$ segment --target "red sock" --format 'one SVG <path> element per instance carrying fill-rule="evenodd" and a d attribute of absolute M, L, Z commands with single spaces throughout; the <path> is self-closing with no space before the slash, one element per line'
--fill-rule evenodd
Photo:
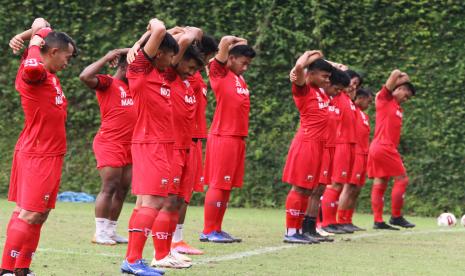
<path fill-rule="evenodd" d="M 221 232 L 222 230 L 222 224 L 223 220 L 226 210 L 227 209 L 231 191 L 229 190 L 222 190 L 222 200 L 219 213 L 216 221 L 215 230 L 217 232 Z"/>
<path fill-rule="evenodd" d="M 174 232 L 174 230 L 172 226 L 174 219 L 176 215 L 171 212 L 164 211 L 160 211 L 156 219 L 153 224 L 152 232 L 153 242 L 155 250 L 155 259 L 160 260 L 166 257 L 170 252 L 170 243 L 172 234 L 171 230 L 172 228 Z"/>
<path fill-rule="evenodd" d="M 170 227 L 169 232 L 170 230 L 169 241 L 169 248 L 171 248 L 172 238 L 179 220 L 179 212 L 177 211 L 173 212 L 171 212 L 170 223 Z"/>
<path fill-rule="evenodd" d="M 131 238 L 132 234 L 133 234 L 134 224 L 134 218 L 135 218 L 138 211 L 138 208 L 134 208 L 130 218 L 129 220 L 128 227 L 128 241 L 126 255 L 127 258 L 130 252 L 130 248 L 132 247 L 132 242 L 133 238 Z"/>
<path fill-rule="evenodd" d="M 374 216 L 374 221 L 377 222 L 382 222 L 384 221 L 382 215 L 383 215 L 384 199 L 384 194 L 387 188 L 387 184 L 375 184 L 377 185 L 373 185 L 371 195 L 371 201 L 372 209 Z"/>
<path fill-rule="evenodd" d="M 13 220 L 19 216 L 19 211 L 13 211 L 10 218 L 9 222 L 7 226 L 7 233 Z"/>
<path fill-rule="evenodd" d="M 348 214 L 349 210 L 345 210 L 339 209 L 337 211 L 337 223 L 340 224 L 350 224 Z"/>
<path fill-rule="evenodd" d="M 160 212 L 156 209 L 148 207 L 140 207 L 138 211 L 135 214 L 133 220 L 133 228 L 132 235 L 129 235 L 131 248 L 128 248 L 129 253 L 127 259 L 131 264 L 137 260 L 142 258 L 142 254 L 145 243 L 154 223 L 156 217 L 158 217 Z"/>
<path fill-rule="evenodd" d="M 23 220 L 17 217 L 13 217 L 9 224 L 9 228 L 7 234 L 3 251 L 2 262 L 1 269 L 13 271 L 15 267 L 15 263 L 20 253 L 22 247 L 29 234 L 29 224 Z"/>
<path fill-rule="evenodd" d="M 323 218 L 322 225 L 323 227 L 327 226 L 331 224 L 336 224 L 336 218 L 338 206 L 338 202 L 339 196 L 341 192 L 331 188 L 327 187 L 325 190 L 321 204 L 321 206 L 323 214 Z"/>
<path fill-rule="evenodd" d="M 221 204 L 223 196 L 223 190 L 218 189 L 214 188 L 209 188 L 206 193 L 205 201 L 204 206 L 204 226 L 203 233 L 208 234 L 215 230 L 217 223 L 217 219 L 219 216 L 221 209 Z"/>
<path fill-rule="evenodd" d="M 286 227 L 287 229 L 291 228 L 300 229 L 302 228 L 302 223 L 304 216 L 308 203 L 309 197 L 305 195 L 291 189 L 288 194 L 286 201 Z"/>
<path fill-rule="evenodd" d="M 404 198 L 407 186 L 408 186 L 408 177 L 404 177 L 404 178 L 398 180 L 394 180 L 394 183 L 391 195 L 391 199 L 392 217 L 400 217 L 402 214 L 402 209 L 404 202 Z"/>
<path fill-rule="evenodd" d="M 347 212 L 346 214 L 348 221 L 349 224 L 353 224 L 352 218 L 354 213 L 355 209 L 350 209 L 345 211 Z"/>
<path fill-rule="evenodd" d="M 15 264 L 15 268 L 29 268 L 31 264 L 34 255 L 39 243 L 42 224 L 28 224 L 29 226 L 28 233 L 28 237 L 25 239 L 18 258 L 16 260 Z"/>

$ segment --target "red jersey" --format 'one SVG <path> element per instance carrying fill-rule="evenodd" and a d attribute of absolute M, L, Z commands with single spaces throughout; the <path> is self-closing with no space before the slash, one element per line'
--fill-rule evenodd
<path fill-rule="evenodd" d="M 19 92 L 21 99 L 21 103 L 25 117 L 24 127 L 19 137 L 15 149 L 21 152 L 33 155 L 50 156 L 62 155 L 66 153 L 66 135 L 65 124 L 67 116 L 67 101 L 60 84 L 58 77 L 45 69 L 40 53 L 40 48 L 37 46 L 31 46 L 24 54 L 15 81 L 15 88 Z"/>
<path fill-rule="evenodd" d="M 376 108 L 376 121 L 375 132 L 374 137 L 372 142 L 375 143 L 391 145 L 397 147 L 400 141 L 401 130 L 402 124 L 403 110 L 384 85 L 381 90 L 377 94 L 375 102 Z"/>
<path fill-rule="evenodd" d="M 368 154 L 369 147 L 370 129 L 369 117 L 367 114 L 357 107 L 356 108 L 356 141 L 357 139 L 356 148 L 356 153 L 361 154 Z"/>
<path fill-rule="evenodd" d="M 202 77 L 200 71 L 197 71 L 194 75 L 189 77 L 188 80 L 194 92 L 197 102 L 197 106 L 195 114 L 194 126 L 193 133 L 193 138 L 207 138 L 207 124 L 206 119 L 207 97 L 207 86 Z"/>
<path fill-rule="evenodd" d="M 197 107 L 195 94 L 188 80 L 182 80 L 180 77 L 172 67 L 169 67 L 164 73 L 164 77 L 170 84 L 174 126 L 174 136 L 175 140 L 174 149 L 190 149 L 192 142 L 192 135 L 196 108 Z"/>
<path fill-rule="evenodd" d="M 336 135 L 338 124 L 339 126 L 340 116 L 341 112 L 340 112 L 339 108 L 334 105 L 334 101 L 332 97 L 330 97 L 330 100 L 328 108 L 328 112 L 327 133 L 327 140 L 325 146 L 328 147 L 335 147 L 336 141 Z"/>
<path fill-rule="evenodd" d="M 131 143 L 131 141 L 135 123 L 137 118 L 137 112 L 134 106 L 134 102 L 128 87 L 126 83 L 109 75 L 97 75 L 98 80 L 98 84 L 96 88 L 97 99 L 100 107 L 101 125 L 97 134 L 110 141 L 125 143 Z"/>
<path fill-rule="evenodd" d="M 170 97 L 170 87 L 162 75 L 152 64 L 150 59 L 143 50 L 139 50 L 135 60 L 129 66 L 126 75 L 129 82 L 129 87 L 131 94 L 134 98 L 138 115 L 135 125 L 132 139 L 132 143 L 174 143 L 173 130 L 173 124 L 172 105 Z"/>
<path fill-rule="evenodd" d="M 339 122 L 337 127 L 336 134 L 336 144 L 340 144 L 351 143 L 356 144 L 355 124 L 356 120 L 355 118 L 356 112 L 356 108 L 350 98 L 345 92 L 341 92 L 340 94 L 334 97 L 334 103 L 339 109 L 341 113 Z"/>
<path fill-rule="evenodd" d="M 329 99 L 324 92 L 317 87 L 307 84 L 303 86 L 298 86 L 292 83 L 292 93 L 295 104 L 300 114 L 300 126 L 296 135 L 305 140 L 326 140 L 328 119 L 328 111 Z"/>
<path fill-rule="evenodd" d="M 228 69 L 225 64 L 222 64 L 215 59 L 209 63 L 209 77 L 211 86 L 217 102 L 212 124 L 211 123 L 210 133 L 216 135 L 237 136 L 248 137 L 248 131 L 250 104 L 249 93 L 246 83 L 242 76 L 238 76 Z"/>

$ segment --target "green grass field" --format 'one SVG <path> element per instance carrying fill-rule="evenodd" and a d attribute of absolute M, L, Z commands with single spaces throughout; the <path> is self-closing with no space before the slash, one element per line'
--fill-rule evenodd
<path fill-rule="evenodd" d="M 292 246 L 282 243 L 284 216 L 284 210 L 258 209 L 232 209 L 227 211 L 224 227 L 227 231 L 244 239 L 243 243 L 226 245 L 202 243 L 198 241 L 198 234 L 202 227 L 202 207 L 193 207 L 189 209 L 185 232 L 185 238 L 194 245 L 204 250 L 206 255 L 194 257 L 194 266 L 186 270 L 169 270 L 167 275 L 355 275 L 465 275 L 464 251 L 465 247 L 465 229 L 460 226 L 450 229 L 442 229 L 437 227 L 433 218 L 411 218 L 417 225 L 416 229 L 391 232 L 370 230 L 350 235 L 337 236 L 334 243 L 328 244 Z M 95 245 L 90 243 L 94 231 L 93 204 L 65 203 L 58 203 L 43 230 L 38 252 L 35 257 L 32 268 L 37 275 L 120 275 L 119 267 L 126 249 L 124 245 L 109 247 Z M 0 200 L 0 241 L 3 247 L 6 224 L 13 206 L 5 200 Z M 133 205 L 126 204 L 121 217 L 119 232 L 124 234 L 127 221 Z M 357 225 L 367 228 L 371 227 L 371 216 L 357 214 L 354 219 Z M 153 248 L 151 240 L 148 240 L 144 255 L 150 262 Z"/>

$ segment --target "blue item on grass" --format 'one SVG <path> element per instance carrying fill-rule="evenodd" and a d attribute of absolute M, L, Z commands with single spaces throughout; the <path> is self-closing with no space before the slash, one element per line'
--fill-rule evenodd
<path fill-rule="evenodd" d="M 88 194 L 84 192 L 77 192 L 68 191 L 58 194 L 57 199 L 57 201 L 66 202 L 93 202 L 95 201 L 95 197 L 92 195 Z"/>

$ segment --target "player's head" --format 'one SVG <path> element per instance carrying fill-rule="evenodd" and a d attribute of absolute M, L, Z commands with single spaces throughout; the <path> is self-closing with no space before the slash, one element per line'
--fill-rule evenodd
<path fill-rule="evenodd" d="M 78 50 L 74 41 L 70 36 L 63 32 L 59 32 L 51 31 L 44 39 L 44 44 L 41 49 L 41 53 L 44 57 L 44 62 L 53 74 L 66 68 L 70 61 L 72 57 L 78 56 L 77 55 Z"/>
<path fill-rule="evenodd" d="M 416 90 L 413 84 L 409 82 L 406 82 L 400 85 L 399 85 L 393 90 L 392 95 L 396 101 L 400 104 L 404 103 L 416 94 Z"/>
<path fill-rule="evenodd" d="M 237 75 L 241 75 L 246 72 L 252 60 L 256 55 L 255 50 L 251 46 L 247 45 L 238 45 L 229 50 L 228 67 L 231 71 Z"/>
<path fill-rule="evenodd" d="M 121 54 L 118 60 L 117 67 L 117 74 L 119 74 L 125 82 L 127 80 L 126 77 L 126 73 L 128 65 L 127 62 L 127 55 L 125 54 Z"/>
<path fill-rule="evenodd" d="M 214 37 L 207 35 L 203 35 L 201 40 L 198 44 L 200 51 L 203 53 L 204 57 L 204 63 L 207 63 L 210 59 L 214 57 L 214 56 L 218 51 L 218 43 Z"/>
<path fill-rule="evenodd" d="M 350 84 L 347 89 L 346 88 L 347 93 L 352 100 L 353 98 L 354 100 L 357 89 L 360 88 L 363 82 L 363 80 L 360 74 L 359 74 L 355 71 L 350 69 L 345 71 L 348 75 L 350 78 Z"/>
<path fill-rule="evenodd" d="M 324 88 L 327 95 L 332 96 L 336 96 L 349 86 L 350 82 L 350 80 L 349 76 L 345 72 L 340 70 L 334 67 L 329 78 L 330 84 L 326 87 Z"/>
<path fill-rule="evenodd" d="M 358 89 L 357 89 L 355 98 L 354 103 L 357 106 L 362 110 L 366 110 L 372 103 L 374 96 L 370 89 L 364 88 L 360 88 Z"/>
<path fill-rule="evenodd" d="M 319 87 L 322 88 L 328 87 L 330 83 L 329 79 L 331 75 L 333 70 L 333 66 L 322 58 L 320 58 L 310 64 L 307 68 L 307 82 L 311 84 Z"/>
<path fill-rule="evenodd" d="M 170 66 L 173 58 L 179 51 L 179 46 L 177 42 L 171 34 L 166 33 L 163 39 L 153 60 L 152 65 L 158 69 L 163 70 Z M 145 38 L 145 40 L 140 44 L 142 49 L 148 41 L 150 37 L 150 35 Z"/>
<path fill-rule="evenodd" d="M 194 75 L 204 64 L 204 57 L 197 46 L 192 43 L 186 50 L 182 58 L 175 68 L 176 72 L 180 75 L 181 79 L 185 79 L 190 76 Z"/>

